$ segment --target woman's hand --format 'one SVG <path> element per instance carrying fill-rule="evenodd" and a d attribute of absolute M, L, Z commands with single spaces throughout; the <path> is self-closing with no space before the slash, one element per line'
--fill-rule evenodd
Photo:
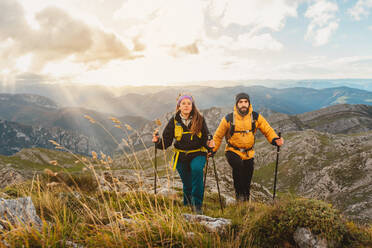
<path fill-rule="evenodd" d="M 152 143 L 153 142 L 154 143 L 158 143 L 159 139 L 158 129 L 157 131 L 156 129 L 153 133 Z"/>
<path fill-rule="evenodd" d="M 208 150 L 208 157 L 213 157 L 216 152 L 213 152 L 214 146 L 215 148 L 215 143 L 213 139 L 211 139 L 207 141 L 207 145 L 209 149 Z"/>

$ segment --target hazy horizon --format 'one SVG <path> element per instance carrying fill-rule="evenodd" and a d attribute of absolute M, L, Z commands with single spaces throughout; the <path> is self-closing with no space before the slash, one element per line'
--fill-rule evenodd
<path fill-rule="evenodd" d="M 209 87 L 218 88 L 242 86 L 246 87 L 257 86 L 261 86 L 271 88 L 281 88 L 304 87 L 319 89 L 337 87 L 347 87 L 365 90 L 372 91 L 372 78 L 360 78 L 356 79 L 352 78 L 332 79 L 303 79 L 299 80 L 291 79 L 262 79 L 240 80 L 210 80 L 200 81 L 178 82 L 172 82 L 160 84 L 126 84 L 120 85 L 85 83 L 77 84 L 73 82 L 48 82 L 48 80 L 39 79 L 35 80 L 36 79 L 28 80 L 26 77 L 14 83 L 5 82 L 0 79 L 0 92 L 5 89 L 9 89 L 16 88 L 23 85 L 29 85 L 27 86 L 38 85 L 61 86 L 84 87 L 103 87 L 112 89 L 127 88 L 138 88 L 149 87 L 153 88 L 180 87 Z"/>

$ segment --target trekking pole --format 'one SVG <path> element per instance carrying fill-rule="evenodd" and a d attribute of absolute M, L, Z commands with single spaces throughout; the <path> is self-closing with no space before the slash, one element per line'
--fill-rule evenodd
<path fill-rule="evenodd" d="M 281 147 L 277 146 L 277 151 L 276 164 L 275 171 L 274 184 L 273 199 L 274 200 L 275 200 L 276 190 L 277 175 L 278 165 L 279 158 L 280 148 Z M 281 138 L 281 132 L 278 133 L 279 138 Z"/>
<path fill-rule="evenodd" d="M 204 177 L 203 186 L 203 198 L 204 200 L 205 189 L 207 174 L 208 170 L 208 166 L 209 158 L 207 157 L 206 165 Z"/>
<path fill-rule="evenodd" d="M 212 156 L 212 160 L 214 169 L 215 177 L 217 185 L 218 192 L 220 204 L 221 210 L 223 214 L 223 208 L 222 201 L 220 193 L 219 183 L 218 178 L 216 167 L 214 158 Z"/>
<path fill-rule="evenodd" d="M 202 199 L 204 200 L 205 189 L 207 174 L 208 170 L 209 158 L 207 154 L 207 156 L 206 165 L 204 177 L 203 184 L 203 195 Z M 213 136 L 212 135 L 208 135 L 208 141 L 212 140 L 213 138 Z M 212 151 L 208 146 L 207 151 L 208 149 L 208 153 L 211 153 Z"/>
<path fill-rule="evenodd" d="M 154 193 L 156 196 L 157 190 L 156 192 L 157 186 L 157 151 L 156 142 L 154 145 L 154 151 L 155 155 L 154 160 Z M 159 134 L 158 136 L 158 132 L 156 129 L 155 134 L 158 138 Z"/>

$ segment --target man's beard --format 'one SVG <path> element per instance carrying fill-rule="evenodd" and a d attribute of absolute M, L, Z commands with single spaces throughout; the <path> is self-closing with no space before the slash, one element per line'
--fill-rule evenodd
<path fill-rule="evenodd" d="M 244 107 L 240 108 L 238 108 L 238 112 L 242 115 L 247 115 L 249 110 L 247 109 L 249 108 Z M 242 109 L 244 108 L 244 110 Z"/>

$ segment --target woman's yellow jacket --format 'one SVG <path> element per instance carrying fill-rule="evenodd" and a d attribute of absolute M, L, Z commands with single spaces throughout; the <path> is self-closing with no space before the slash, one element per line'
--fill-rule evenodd
<path fill-rule="evenodd" d="M 229 142 L 232 146 L 244 149 L 248 149 L 253 147 L 255 140 L 254 133 L 249 132 L 247 133 L 234 133 L 232 137 L 229 140 Z M 243 131 L 252 129 L 252 115 L 253 109 L 251 103 L 249 107 L 249 112 L 247 115 L 243 116 L 238 113 L 236 106 L 234 108 L 235 131 Z M 274 140 L 278 138 L 277 134 L 265 119 L 262 115 L 259 115 L 256 124 L 256 129 L 259 129 L 266 138 L 270 144 L 274 144 Z M 221 144 L 223 138 L 229 133 L 230 129 L 230 124 L 224 116 L 221 121 L 217 129 L 213 138 L 215 143 L 214 151 L 218 150 Z M 243 152 L 226 145 L 225 151 L 230 151 L 234 152 L 240 156 L 244 160 L 250 159 L 254 157 L 254 150 L 252 149 L 247 152 Z"/>

